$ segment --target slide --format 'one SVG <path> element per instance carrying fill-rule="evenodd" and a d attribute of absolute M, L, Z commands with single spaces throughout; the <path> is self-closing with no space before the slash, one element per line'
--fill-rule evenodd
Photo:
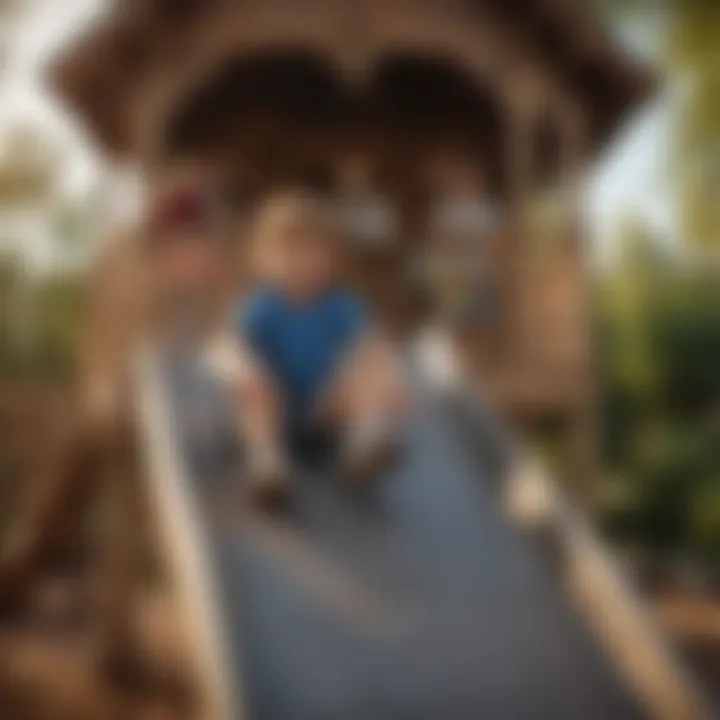
<path fill-rule="evenodd" d="M 330 467 L 316 464 L 298 468 L 293 505 L 281 513 L 267 516 L 243 506 L 237 497 L 243 466 L 227 396 L 190 353 L 175 352 L 156 361 L 141 385 L 142 411 L 150 429 L 148 446 L 158 503 L 165 509 L 166 541 L 175 548 L 177 578 L 187 594 L 186 612 L 197 631 L 199 664 L 218 700 L 217 715 L 232 720 L 615 720 L 654 717 L 566 593 L 549 554 L 505 516 L 499 492 L 503 462 L 495 442 L 474 417 L 471 405 L 431 384 L 417 368 L 411 370 L 416 410 L 405 432 L 403 457 L 377 483 L 356 495 L 344 490 Z M 689 709 L 687 717 L 701 717 Z"/>

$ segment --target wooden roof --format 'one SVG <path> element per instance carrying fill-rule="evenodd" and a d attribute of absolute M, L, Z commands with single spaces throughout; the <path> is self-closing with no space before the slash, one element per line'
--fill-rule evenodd
<path fill-rule="evenodd" d="M 120 0 L 72 46 L 59 56 L 51 68 L 52 85 L 84 122 L 104 150 L 117 155 L 140 153 L 150 124 L 226 63 L 245 54 L 302 47 L 322 55 L 344 72 L 347 68 L 370 67 L 391 52 L 439 55 L 479 74 L 501 75 L 522 62 L 574 99 L 588 119 L 593 146 L 604 141 L 626 112 L 648 94 L 653 84 L 648 74 L 619 49 L 580 2 L 570 0 L 358 0 L 354 3 L 339 3 L 334 0 L 306 0 L 289 4 L 282 0 Z"/>

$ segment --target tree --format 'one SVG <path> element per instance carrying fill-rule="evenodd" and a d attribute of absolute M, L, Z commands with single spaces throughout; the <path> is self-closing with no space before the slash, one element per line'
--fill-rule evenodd
<path fill-rule="evenodd" d="M 22 12 L 28 5 L 28 0 L 0 0 L 0 76 L 5 68 L 7 53 L 7 40 L 10 32 L 14 31 L 14 24 Z"/>
<path fill-rule="evenodd" d="M 720 3 L 710 0 L 595 0 L 596 6 L 615 18 L 630 13 L 651 18 L 662 18 L 658 25 L 661 29 L 658 45 L 664 68 L 680 88 L 680 97 L 676 121 L 676 134 L 673 151 L 673 173 L 679 200 L 680 218 L 684 241 L 688 249 L 717 253 L 720 249 L 720 41 Z"/>
<path fill-rule="evenodd" d="M 59 164 L 60 154 L 48 136 L 34 126 L 19 123 L 9 129 L 0 149 L 0 209 L 16 209 L 20 207 L 37 205 L 47 201 L 52 191 Z"/>
<path fill-rule="evenodd" d="M 600 328 L 600 366 L 603 370 L 603 433 L 606 462 L 617 481 L 611 484 L 612 491 L 608 515 L 609 527 L 616 537 L 660 550 L 684 550 L 716 562 L 720 557 L 720 496 L 717 485 L 720 471 L 720 267 L 676 264 L 663 252 L 659 243 L 636 219 L 626 218 L 619 229 L 624 252 L 616 267 L 601 279 Z"/>

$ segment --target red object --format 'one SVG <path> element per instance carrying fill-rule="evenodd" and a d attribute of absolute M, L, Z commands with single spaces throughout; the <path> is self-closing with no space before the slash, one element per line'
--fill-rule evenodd
<path fill-rule="evenodd" d="M 166 235 L 181 231 L 205 229 L 210 225 L 214 216 L 214 204 L 209 194 L 196 188 L 186 188 L 175 191 L 158 202 L 153 211 L 150 224 L 152 232 L 158 235 Z"/>

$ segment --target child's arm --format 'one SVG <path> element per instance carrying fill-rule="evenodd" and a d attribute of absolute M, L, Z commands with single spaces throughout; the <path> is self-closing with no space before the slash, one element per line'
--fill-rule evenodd
<path fill-rule="evenodd" d="M 245 441 L 250 443 L 255 452 L 268 453 L 274 456 L 279 425 L 283 410 L 283 401 L 274 378 L 243 340 L 227 333 L 213 340 L 206 354 L 206 361 L 211 371 L 229 385 L 233 402 L 239 414 L 238 418 L 241 435 Z"/>
<path fill-rule="evenodd" d="M 259 384 L 265 387 L 273 385 L 272 376 L 253 347 L 262 319 L 255 310 L 253 303 L 248 306 L 243 304 L 237 312 L 229 329 L 224 329 L 212 339 L 207 348 L 205 355 L 206 364 L 212 373 L 235 388 L 240 389 Z"/>
<path fill-rule="evenodd" d="M 204 354 L 204 358 L 206 365 L 215 376 L 228 383 L 235 385 L 256 376 L 265 374 L 260 362 L 256 359 L 244 340 L 227 332 L 218 335 L 209 343 Z"/>

